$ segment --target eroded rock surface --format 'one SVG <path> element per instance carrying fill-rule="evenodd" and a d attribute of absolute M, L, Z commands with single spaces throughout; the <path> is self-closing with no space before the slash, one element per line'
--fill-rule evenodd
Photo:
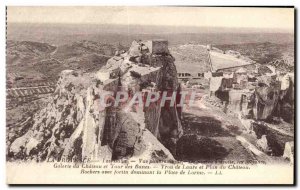
<path fill-rule="evenodd" d="M 155 42 L 133 42 L 128 52 L 117 52 L 115 56 L 108 60 L 107 65 L 95 73 L 82 73 L 71 70 L 66 70 L 62 72 L 55 91 L 51 97 L 49 97 L 47 106 L 35 114 L 31 120 L 32 126 L 28 128 L 25 134 L 9 142 L 8 153 L 8 160 L 33 160 L 37 161 L 70 159 L 81 161 L 86 158 L 93 159 L 109 159 L 113 160 L 127 158 L 136 158 L 174 160 L 172 153 L 176 154 L 176 144 L 182 133 L 181 123 L 178 109 L 169 105 L 162 107 L 157 104 L 147 107 L 133 105 L 127 106 L 110 106 L 106 107 L 101 104 L 103 94 L 112 93 L 112 104 L 117 91 L 123 91 L 130 94 L 151 92 L 155 91 L 160 92 L 164 91 L 173 92 L 179 91 L 174 58 L 168 53 L 167 42 L 163 41 Z"/>

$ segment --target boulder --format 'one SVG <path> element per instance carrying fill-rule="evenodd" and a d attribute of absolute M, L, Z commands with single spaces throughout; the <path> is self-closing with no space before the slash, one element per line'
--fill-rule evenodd
<path fill-rule="evenodd" d="M 256 141 L 256 146 L 262 150 L 263 151 L 267 153 L 270 152 L 270 147 L 269 149 L 268 142 L 266 136 L 267 135 L 262 135 L 262 137 Z"/>
<path fill-rule="evenodd" d="M 282 157 L 287 159 L 289 160 L 291 164 L 294 164 L 294 142 L 292 141 L 290 142 L 286 142 L 285 145 L 284 152 Z"/>

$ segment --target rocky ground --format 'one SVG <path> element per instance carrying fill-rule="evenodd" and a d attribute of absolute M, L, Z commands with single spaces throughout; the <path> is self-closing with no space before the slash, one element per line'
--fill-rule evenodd
<path fill-rule="evenodd" d="M 243 160 L 251 162 L 252 161 L 262 161 L 276 163 L 287 163 L 289 162 L 280 156 L 273 156 L 258 146 L 258 136 L 253 131 L 249 131 L 247 128 L 246 120 L 241 120 L 232 112 L 228 110 L 229 113 L 225 114 L 222 108 L 222 104 L 219 102 L 210 98 L 203 92 L 197 94 L 198 98 L 196 102 L 183 112 L 183 129 L 185 134 L 179 142 L 178 145 L 177 159 L 185 161 L 199 162 L 203 161 L 226 160 Z M 286 143 L 288 137 L 286 136 L 283 138 Z M 274 141 L 281 141 L 277 138 L 274 138 Z"/>
<path fill-rule="evenodd" d="M 183 127 L 185 134 L 182 140 L 182 144 L 177 145 L 183 149 L 177 150 L 183 155 L 178 155 L 178 158 L 186 161 L 213 160 L 241 160 L 252 161 L 257 159 L 251 152 L 250 150 L 242 146 L 241 142 L 236 139 L 236 136 L 242 132 L 243 128 L 237 120 L 233 120 L 227 115 L 206 102 L 202 98 L 196 101 L 194 105 L 185 110 L 183 114 Z M 205 94 L 199 95 L 201 96 Z M 198 146 L 196 145 L 198 142 Z M 183 148 L 186 147 L 187 149 Z"/>

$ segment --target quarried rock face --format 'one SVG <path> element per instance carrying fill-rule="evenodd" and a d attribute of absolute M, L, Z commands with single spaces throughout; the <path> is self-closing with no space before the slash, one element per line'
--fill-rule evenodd
<path fill-rule="evenodd" d="M 145 42 L 134 42 L 128 52 L 118 53 L 108 61 L 106 66 L 94 74 L 66 70 L 62 72 L 53 96 L 49 97 L 47 106 L 35 114 L 32 118 L 32 125 L 25 134 L 11 142 L 8 148 L 8 160 L 33 160 L 37 161 L 71 159 L 75 161 L 81 161 L 85 159 L 108 159 L 113 160 L 130 158 L 159 159 L 170 160 L 174 159 L 171 153 L 176 154 L 176 143 L 182 134 L 179 108 L 170 105 L 170 100 L 166 101 L 166 106 L 162 107 L 158 102 L 146 106 L 135 103 L 122 102 L 117 105 L 118 95 L 120 91 L 134 99 L 135 95 L 140 93 L 144 95 L 153 92 L 161 93 L 165 91 L 169 93 L 175 92 L 179 93 L 178 84 L 174 59 L 168 52 L 165 46 L 161 46 L 158 53 L 153 53 Z"/>
<path fill-rule="evenodd" d="M 148 42 L 133 42 L 131 47 L 127 53 L 117 55 L 109 60 L 107 64 L 106 69 L 110 71 L 112 78 L 115 76 L 120 76 L 114 80 L 119 82 L 119 90 L 121 89 L 130 94 L 135 94 L 139 92 L 146 94 L 156 92 L 161 94 L 165 92 L 169 94 L 175 93 L 179 93 L 179 85 L 177 79 L 177 73 L 173 57 L 168 53 L 168 49 L 163 50 L 164 46 L 160 46 L 159 50 L 156 51 L 154 46 L 155 42 L 152 43 Z M 167 148 L 171 151 L 172 154 L 176 154 L 176 143 L 182 134 L 182 129 L 179 114 L 180 114 L 176 106 L 171 106 L 168 100 L 164 106 L 160 106 L 159 103 L 155 103 L 148 106 L 144 106 L 139 114 L 141 117 L 136 119 L 148 130 Z M 129 108 L 128 113 L 136 113 L 137 111 Z M 148 44 L 153 44 L 149 48 Z M 161 52 L 155 54 L 152 52 Z M 111 88 L 110 90 L 116 90 Z"/>

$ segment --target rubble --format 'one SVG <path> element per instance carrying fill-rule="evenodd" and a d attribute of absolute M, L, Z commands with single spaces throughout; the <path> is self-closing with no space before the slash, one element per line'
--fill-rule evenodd
<path fill-rule="evenodd" d="M 210 104 L 228 114 L 233 114 L 242 123 L 247 134 L 249 134 L 253 136 L 256 142 L 256 147 L 260 149 L 268 155 L 278 156 L 282 156 L 284 151 L 284 147 L 287 142 L 292 141 L 290 133 L 285 133 L 292 127 L 294 120 L 294 90 L 293 73 L 282 72 L 278 71 L 276 66 L 255 64 L 256 68 L 244 67 L 245 66 L 229 69 L 225 68 L 216 72 L 212 69 L 211 73 L 206 73 L 206 78 L 210 79 L 210 97 L 204 99 Z M 210 51 L 211 60 L 211 64 L 216 66 L 220 62 Z M 238 52 L 227 52 L 233 55 L 237 55 L 235 58 L 238 59 Z M 227 61 L 230 59 L 223 58 L 222 60 Z M 218 58 L 222 58 L 221 54 Z M 275 123 L 276 117 L 278 121 Z M 232 65 L 227 66 L 232 68 Z"/>

